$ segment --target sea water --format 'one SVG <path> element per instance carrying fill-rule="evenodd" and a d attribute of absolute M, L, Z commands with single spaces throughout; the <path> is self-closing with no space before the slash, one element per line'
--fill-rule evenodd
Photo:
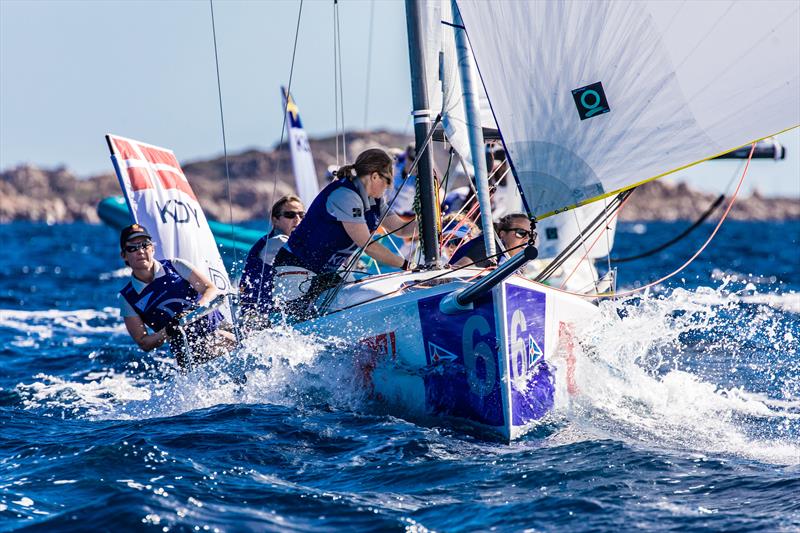
<path fill-rule="evenodd" d="M 800 230 L 800 222 L 773 224 L 728 222 L 705 252 L 678 276 L 646 292 L 600 304 L 601 319 L 577 328 L 576 393 L 559 388 L 555 411 L 526 437 L 509 445 L 484 441 L 443 426 L 422 426 L 380 413 L 353 381 L 352 355 L 336 340 L 304 336 L 285 328 L 248 338 L 244 351 L 249 381 L 242 387 L 230 379 L 230 368 L 208 368 L 189 376 L 178 376 L 166 352 L 141 353 L 124 331 L 115 294 L 127 279 L 112 229 L 81 224 L 55 226 L 21 223 L 0 226 L 0 502 L 0 529 L 200 531 L 276 530 L 605 531 L 652 529 L 795 531 L 800 527 Z M 701 245 L 713 227 L 706 225 L 662 254 L 619 265 L 619 289 L 641 286 L 680 266 Z M 619 256 L 633 255 L 672 238 L 686 223 L 621 223 L 614 253 Z"/>

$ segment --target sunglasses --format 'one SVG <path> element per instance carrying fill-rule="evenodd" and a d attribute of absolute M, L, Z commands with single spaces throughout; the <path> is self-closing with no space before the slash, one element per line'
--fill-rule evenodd
<path fill-rule="evenodd" d="M 385 182 L 387 186 L 391 186 L 393 182 L 393 176 L 384 174 L 382 173 L 378 173 L 381 179 Z"/>
<path fill-rule="evenodd" d="M 524 238 L 529 238 L 536 233 L 529 230 L 514 228 L 510 228 L 504 231 L 513 232 L 516 237 L 521 239 Z"/>
<path fill-rule="evenodd" d="M 305 217 L 305 212 L 303 211 L 283 211 L 280 216 L 287 219 L 291 219 L 298 218 L 298 216 L 301 220 Z"/>
<path fill-rule="evenodd" d="M 139 243 L 125 246 L 124 249 L 127 253 L 134 253 L 140 250 L 148 248 L 153 244 L 151 240 L 146 240 Z"/>
<path fill-rule="evenodd" d="M 455 238 L 457 239 L 451 239 L 444 242 L 443 246 L 446 247 L 455 247 L 459 246 L 463 239 L 459 238 Z"/>

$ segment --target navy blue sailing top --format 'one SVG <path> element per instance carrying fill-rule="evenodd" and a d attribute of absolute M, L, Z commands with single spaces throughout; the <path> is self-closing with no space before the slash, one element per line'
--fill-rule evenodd
<path fill-rule="evenodd" d="M 156 278 L 144 287 L 141 292 L 137 292 L 130 280 L 119 292 L 146 325 L 154 331 L 159 331 L 171 323 L 178 314 L 191 307 L 200 297 L 199 293 L 177 271 L 170 260 L 159 261 L 163 269 L 164 274 Z M 193 324 L 193 331 L 199 333 L 209 333 L 216 330 L 223 317 L 219 311 L 213 311 Z"/>
<path fill-rule="evenodd" d="M 287 235 L 276 235 L 272 231 L 258 240 L 249 251 L 239 284 L 240 298 L 240 305 L 243 312 L 254 310 L 260 312 L 270 312 L 272 308 L 272 294 L 274 271 L 273 262 L 276 252 L 289 240 Z"/>
<path fill-rule="evenodd" d="M 328 184 L 314 200 L 308 210 L 304 219 L 292 232 L 286 245 L 279 252 L 275 260 L 275 266 L 299 266 L 317 273 L 334 272 L 339 269 L 358 248 L 344 228 L 343 222 L 365 222 L 371 232 L 377 229 L 381 217 L 385 209 L 382 199 L 369 199 L 360 183 L 343 178 Z"/>

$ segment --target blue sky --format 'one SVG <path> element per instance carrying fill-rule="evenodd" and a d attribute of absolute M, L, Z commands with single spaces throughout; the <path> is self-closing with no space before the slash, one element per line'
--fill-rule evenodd
<path fill-rule="evenodd" d="M 112 170 L 103 136 L 109 132 L 172 148 L 182 161 L 221 155 L 222 145 L 209 2 L 202 0 L 164 1 L 32 1 L 0 0 L 0 169 L 28 161 L 46 167 L 63 164 L 82 176 Z M 215 14 L 228 148 L 233 152 L 251 147 L 270 148 L 281 136 L 280 86 L 288 82 L 299 1 L 248 1 L 216 0 Z M 348 129 L 365 127 L 409 131 L 410 96 L 404 6 L 399 0 L 340 0 L 345 123 Z M 328 0 L 305 0 L 292 88 L 306 127 L 311 137 L 333 133 L 335 127 L 333 61 L 333 3 Z M 786 162 L 758 161 L 751 166 L 746 191 L 755 186 L 767 194 L 800 196 L 800 134 L 796 129 L 780 138 L 790 151 Z M 713 162 L 676 176 L 706 190 L 721 191 L 737 168 L 737 162 Z M 374 9 L 372 62 L 368 114 L 365 110 L 370 12 Z"/>

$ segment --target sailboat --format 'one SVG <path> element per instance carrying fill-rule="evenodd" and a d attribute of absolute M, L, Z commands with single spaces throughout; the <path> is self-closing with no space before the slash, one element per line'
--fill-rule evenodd
<path fill-rule="evenodd" d="M 430 142 L 442 108 L 445 134 L 474 168 L 488 256 L 496 253 L 491 235 L 491 207 L 485 165 L 483 127 L 478 94 L 482 85 L 526 212 L 534 223 L 587 206 L 598 212 L 565 248 L 573 251 L 605 225 L 631 188 L 800 125 L 799 15 L 796 3 L 690 3 L 631 1 L 487 2 L 480 0 L 406 0 L 419 192 L 420 270 L 370 276 L 347 282 L 322 294 L 316 303 L 320 316 L 293 325 L 297 330 L 344 341 L 355 351 L 355 372 L 371 396 L 391 412 L 409 420 L 442 420 L 495 439 L 511 441 L 531 430 L 553 408 L 558 376 L 568 380 L 574 369 L 575 328 L 599 315 L 593 295 L 566 291 L 544 284 L 557 265 L 547 265 L 534 282 L 518 272 L 538 255 L 536 241 L 495 269 L 443 269 L 439 255 L 439 218 Z M 463 109 L 446 98 L 447 91 L 461 96 Z M 452 77 L 436 77 L 438 64 Z M 562 248 L 555 261 L 570 259 Z M 445 85 L 441 105 L 433 100 Z M 450 128 L 460 120 L 464 129 Z"/>
<path fill-rule="evenodd" d="M 597 315 L 597 308 L 583 295 L 555 289 L 519 276 L 518 269 L 538 255 L 534 243 L 495 270 L 439 268 L 435 191 L 430 150 L 426 150 L 433 121 L 430 69 L 440 59 L 428 57 L 431 24 L 447 31 L 456 49 L 471 153 L 482 212 L 491 208 L 480 166 L 483 142 L 475 87 L 483 84 L 528 215 L 536 222 L 599 201 L 607 214 L 626 192 L 638 185 L 792 128 L 800 124 L 797 5 L 789 3 L 751 4 L 644 2 L 492 2 L 460 0 L 451 3 L 406 0 L 411 65 L 421 227 L 424 271 L 373 276 L 340 286 L 319 297 L 322 316 L 294 325 L 298 330 L 343 338 L 362 351 L 359 367 L 366 387 L 393 412 L 412 420 L 435 416 L 474 428 L 481 433 L 508 442 L 526 433 L 554 406 L 556 352 L 574 347 L 573 328 Z M 558 364 L 570 365 L 569 353 Z"/>

